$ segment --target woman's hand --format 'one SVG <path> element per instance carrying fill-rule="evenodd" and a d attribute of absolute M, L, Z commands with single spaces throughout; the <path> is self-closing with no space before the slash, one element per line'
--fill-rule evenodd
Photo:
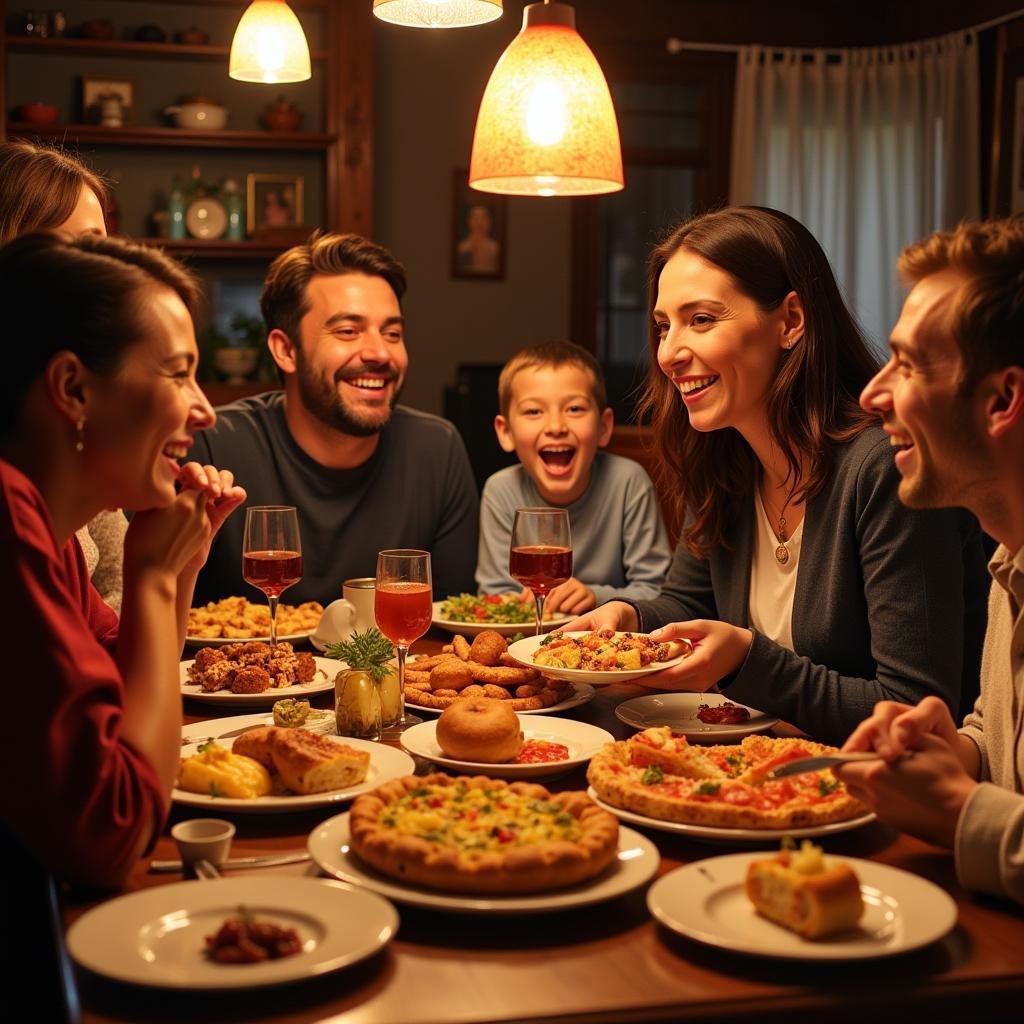
<path fill-rule="evenodd" d="M 693 644 L 693 653 L 671 668 L 644 678 L 644 686 L 660 689 L 705 692 L 726 676 L 736 671 L 744 663 L 752 641 L 751 630 L 715 620 L 691 620 L 683 623 L 671 623 L 649 634 L 654 641 L 661 642 L 686 638 Z"/>
<path fill-rule="evenodd" d="M 601 606 L 559 628 L 559 631 L 591 631 L 603 629 L 635 632 L 639 625 L 637 614 L 632 606 L 620 601 L 612 601 Z"/>
<path fill-rule="evenodd" d="M 592 609 L 596 604 L 596 597 L 593 591 L 573 576 L 564 583 L 554 588 L 549 594 L 545 603 L 545 609 L 550 609 L 551 613 L 575 614 L 579 615 Z"/>
<path fill-rule="evenodd" d="M 207 510 L 208 494 L 204 491 L 182 491 L 167 507 L 144 510 L 134 514 L 126 531 L 124 545 L 124 573 L 126 582 L 152 572 L 165 575 L 173 581 L 208 544 L 211 533 L 210 519 Z"/>
<path fill-rule="evenodd" d="M 211 465 L 202 466 L 194 461 L 182 466 L 179 478 L 181 493 L 192 492 L 205 494 L 207 498 L 206 508 L 209 521 L 209 533 L 204 543 L 187 566 L 183 567 L 183 572 L 191 575 L 193 580 L 205 563 L 214 537 L 230 514 L 247 499 L 243 488 L 234 484 L 233 473 L 229 470 L 219 470 Z"/>

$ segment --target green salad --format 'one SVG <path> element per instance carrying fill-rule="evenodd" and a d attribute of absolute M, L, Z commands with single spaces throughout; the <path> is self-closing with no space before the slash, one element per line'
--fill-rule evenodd
<path fill-rule="evenodd" d="M 449 596 L 442 606 L 441 618 L 455 622 L 509 624 L 529 624 L 535 621 L 534 602 L 522 602 L 517 593 L 479 596 L 464 593 L 457 596 Z"/>

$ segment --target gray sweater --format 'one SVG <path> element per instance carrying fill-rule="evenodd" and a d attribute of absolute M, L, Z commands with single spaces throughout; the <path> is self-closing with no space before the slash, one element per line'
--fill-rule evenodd
<path fill-rule="evenodd" d="M 976 694 L 981 647 L 985 627 L 987 578 L 979 528 L 972 516 L 961 510 L 911 511 L 896 496 L 900 478 L 888 440 L 882 429 L 874 426 L 837 450 L 832 476 L 807 504 L 792 616 L 793 653 L 755 631 L 748 657 L 732 678 L 721 682 L 731 699 L 782 717 L 821 741 L 841 743 L 880 699 L 913 703 L 932 693 L 941 697 L 956 715 L 964 688 Z M 754 497 L 728 536 L 728 547 L 714 549 L 707 560 L 697 559 L 680 543 L 662 593 L 655 600 L 635 603 L 644 632 L 670 622 L 706 618 L 749 628 L 749 595 L 753 541 Z"/>

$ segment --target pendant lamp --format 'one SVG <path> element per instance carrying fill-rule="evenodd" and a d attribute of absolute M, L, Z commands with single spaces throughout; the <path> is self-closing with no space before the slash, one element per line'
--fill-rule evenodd
<path fill-rule="evenodd" d="M 502 16 L 503 0 L 373 0 L 373 13 L 379 20 L 408 27 L 445 28 L 456 28 L 484 24 L 497 19 Z"/>
<path fill-rule="evenodd" d="M 575 30 L 574 9 L 566 3 L 533 3 L 524 9 L 523 28 L 502 55 L 489 80 L 478 113 L 470 164 L 469 185 L 479 191 L 516 195 L 587 195 L 619 191 L 624 185 L 621 149 L 615 113 L 606 80 L 593 53 Z"/>
<path fill-rule="evenodd" d="M 270 84 L 304 81 L 311 78 L 309 48 L 299 20 L 284 0 L 254 0 L 242 15 L 234 34 L 229 59 L 229 76 L 240 81 Z"/>

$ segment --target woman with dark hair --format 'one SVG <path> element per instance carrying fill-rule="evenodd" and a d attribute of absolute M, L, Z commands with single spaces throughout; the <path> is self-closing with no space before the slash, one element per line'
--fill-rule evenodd
<path fill-rule="evenodd" d="M 689 638 L 695 650 L 683 663 L 649 680 L 660 688 L 705 691 L 717 684 L 731 699 L 782 717 L 822 740 L 841 741 L 881 698 L 911 703 L 934 693 L 956 710 L 964 685 L 976 690 L 987 586 L 980 536 L 975 520 L 962 511 L 910 511 L 897 499 L 899 477 L 886 433 L 858 404 L 859 393 L 879 367 L 840 294 L 824 251 L 799 221 L 773 210 L 741 206 L 706 214 L 685 222 L 652 252 L 650 266 L 652 367 L 642 405 L 651 415 L 663 486 L 674 493 L 683 535 L 662 593 L 650 602 L 611 602 L 568 627 L 654 630 L 658 639 Z"/>
<path fill-rule="evenodd" d="M 160 252 L 116 240 L 84 237 L 68 242 L 55 235 L 27 235 L 0 248 L 0 282 L 5 358 L 0 384 L 0 576 L 4 581 L 8 665 L 21 689 L 0 752 L 0 776 L 7 780 L 1 800 L 4 854 L 28 855 L 64 880 L 116 887 L 154 838 L 164 818 L 179 759 L 181 708 L 178 661 L 196 577 L 219 525 L 245 497 L 227 472 L 194 463 L 179 465 L 196 432 L 215 423 L 215 414 L 195 382 L 197 351 L 190 311 L 197 291 L 189 274 Z M 124 594 L 120 621 L 91 588 L 75 531 L 104 507 L 137 509 L 125 537 Z"/>
<path fill-rule="evenodd" d="M 70 155 L 57 149 L 21 141 L 0 143 L 0 245 L 25 233 L 45 230 L 59 232 L 70 239 L 87 233 L 106 238 L 104 211 L 110 197 L 103 180 Z M 127 522 L 121 509 L 105 509 L 76 533 L 85 555 L 90 578 L 102 598 L 115 612 L 119 612 L 121 600 L 123 543 Z"/>

